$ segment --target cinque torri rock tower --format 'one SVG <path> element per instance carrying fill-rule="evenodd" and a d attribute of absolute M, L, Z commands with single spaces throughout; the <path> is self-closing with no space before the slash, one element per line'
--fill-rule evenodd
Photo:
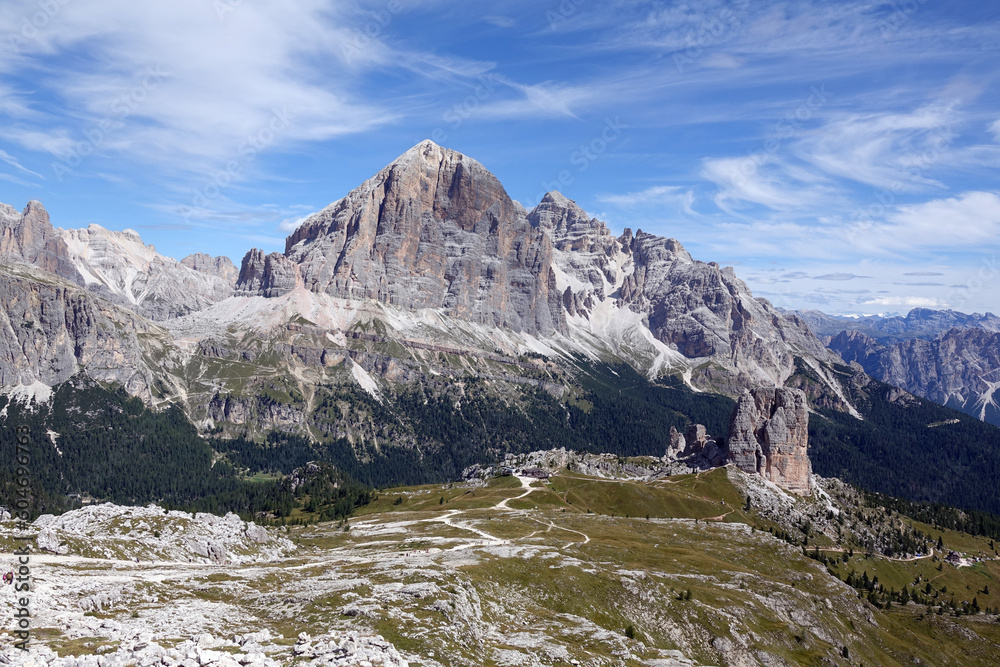
<path fill-rule="evenodd" d="M 729 437 L 727 441 L 730 460 L 745 472 L 758 474 L 791 492 L 802 495 L 810 493 L 811 463 L 807 455 L 808 437 L 808 406 L 806 396 L 801 390 L 789 388 L 757 387 L 742 394 L 730 420 Z"/>

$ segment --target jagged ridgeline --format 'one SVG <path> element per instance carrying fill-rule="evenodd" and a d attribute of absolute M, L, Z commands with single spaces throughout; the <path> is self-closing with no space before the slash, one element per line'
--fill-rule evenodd
<path fill-rule="evenodd" d="M 40 402 L 33 413 L 5 402 L 4 426 L 30 422 L 38 455 L 39 499 L 77 492 L 128 502 L 210 503 L 243 511 L 272 504 L 280 514 L 303 485 L 248 480 L 259 473 L 289 474 L 310 460 L 322 461 L 373 487 L 454 479 L 466 465 L 520 452 L 559 447 L 597 452 L 664 455 L 671 428 L 703 423 L 711 435 L 726 438 L 734 400 L 748 387 L 801 386 L 808 395 L 816 472 L 839 475 L 875 490 L 995 512 L 1000 430 L 974 424 L 947 408 L 932 408 L 847 367 L 801 320 L 754 296 L 731 267 L 695 260 L 677 240 L 625 228 L 619 236 L 558 192 L 548 193 L 531 211 L 524 208 L 480 162 L 430 142 L 421 142 L 340 199 L 310 216 L 286 239 L 284 252 L 248 251 L 238 271 L 229 260 L 198 254 L 179 261 L 162 256 L 132 231 L 58 229 L 38 201 L 20 210 L 0 204 L 0 387 L 5 395 L 43 398 L 55 387 L 53 403 Z"/>

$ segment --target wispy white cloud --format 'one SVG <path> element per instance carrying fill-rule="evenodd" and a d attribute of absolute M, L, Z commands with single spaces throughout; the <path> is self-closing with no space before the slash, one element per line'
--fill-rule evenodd
<path fill-rule="evenodd" d="M 90 3 L 59 3 L 60 10 L 37 35 L 20 46 L 16 64 L 32 73 L 38 85 L 33 94 L 45 94 L 61 101 L 62 108 L 77 110 L 75 114 L 48 118 L 45 126 L 26 125 L 5 129 L 2 136 L 29 149 L 64 155 L 101 129 L 100 149 L 128 148 L 129 156 L 199 170 L 234 156 L 246 138 L 261 133 L 276 110 L 286 110 L 295 119 L 280 138 L 280 144 L 319 140 L 369 129 L 392 119 L 392 112 L 355 98 L 350 92 L 349 57 L 342 47 L 358 37 L 337 20 L 345 15 L 340 6 L 318 0 L 298 2 L 294 12 L 273 4 L 239 3 L 222 15 L 201 0 L 179 0 L 169 3 L 138 4 L 124 0 L 104 0 Z M 12 0 L 0 9 L 0 24 L 8 25 L 39 10 L 31 0 Z M 377 40 L 370 40 L 365 49 L 375 48 Z M 105 120 L 121 127 L 101 126 Z"/>
<path fill-rule="evenodd" d="M 599 98 L 600 92 L 589 86 L 579 86 L 562 84 L 551 81 L 528 85 L 502 79 L 504 84 L 518 93 L 518 97 L 511 99 L 502 99 L 484 104 L 478 112 L 484 117 L 499 118 L 542 117 L 567 117 L 576 119 L 581 108 L 589 105 Z"/>
<path fill-rule="evenodd" d="M 756 204 L 777 210 L 786 210 L 817 206 L 831 197 L 832 191 L 828 186 L 818 183 L 814 175 L 786 168 L 780 160 L 770 157 L 762 163 L 752 156 L 741 158 L 711 158 L 703 160 L 701 176 L 716 185 L 719 190 L 713 199 L 719 208 L 731 214 L 736 214 L 736 209 L 748 203 Z"/>
<path fill-rule="evenodd" d="M 292 217 L 282 220 L 278 225 L 278 230 L 287 234 L 289 234 L 297 229 L 309 216 L 305 214 L 305 216 Z"/>
<path fill-rule="evenodd" d="M 0 180 L 2 180 L 22 186 L 28 187 L 32 187 L 36 184 L 34 184 L 25 180 L 12 175 L 0 172 Z"/>
<path fill-rule="evenodd" d="M 925 249 L 944 248 L 966 248 L 995 243 L 1000 234 L 1000 196 L 994 192 L 972 191 L 953 197 L 932 200 L 919 204 L 900 207 L 889 215 L 884 223 L 877 224 L 859 236 L 858 243 L 870 250 L 879 249 L 894 252 L 917 248 Z"/>
<path fill-rule="evenodd" d="M 597 196 L 597 201 L 623 207 L 680 202 L 689 209 L 694 200 L 694 194 L 691 190 L 678 186 L 659 185 L 650 187 L 644 190 L 622 194 L 606 194 Z"/>
<path fill-rule="evenodd" d="M 20 171 L 40 178 L 44 178 L 43 176 L 31 170 L 24 167 L 15 157 L 0 149 L 0 160 L 14 167 Z"/>
<path fill-rule="evenodd" d="M 859 275 L 851 273 L 838 272 L 814 276 L 813 277 L 814 280 L 839 281 L 846 281 L 860 279 L 871 278 L 871 276 Z"/>
<path fill-rule="evenodd" d="M 41 152 L 54 156 L 63 156 L 70 152 L 76 143 L 70 135 L 70 131 L 64 128 L 52 129 L 29 129 L 19 125 L 14 125 L 0 128 L 0 138 L 16 144 L 30 151 Z"/>
<path fill-rule="evenodd" d="M 946 308 L 949 306 L 948 302 L 935 297 L 917 296 L 886 296 L 864 300 L 861 305 L 885 307 L 892 306 L 900 306 L 908 308 Z"/>
<path fill-rule="evenodd" d="M 509 28 L 517 24 L 514 19 L 507 16 L 495 15 L 488 15 L 483 17 L 483 20 L 488 23 L 497 27 L 504 28 Z"/>
<path fill-rule="evenodd" d="M 909 113 L 848 113 L 832 119 L 813 131 L 804 134 L 794 145 L 793 150 L 798 157 L 829 174 L 882 188 L 892 188 L 897 192 L 919 186 L 942 186 L 941 182 L 929 176 L 930 169 L 944 158 L 955 135 L 950 128 L 959 121 L 960 115 L 954 104 L 931 104 Z"/>

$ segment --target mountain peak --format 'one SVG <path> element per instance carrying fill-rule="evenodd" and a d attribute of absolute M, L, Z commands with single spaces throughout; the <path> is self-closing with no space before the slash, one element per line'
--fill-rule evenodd
<path fill-rule="evenodd" d="M 455 150 L 444 147 L 430 140 L 426 139 L 413 146 L 394 160 L 382 171 L 404 167 L 414 163 L 419 163 L 433 169 L 446 164 L 461 162 L 473 164 L 485 170 L 479 162 Z"/>

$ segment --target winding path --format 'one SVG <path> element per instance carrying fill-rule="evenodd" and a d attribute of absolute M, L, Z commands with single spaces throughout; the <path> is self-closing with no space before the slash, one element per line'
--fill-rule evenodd
<path fill-rule="evenodd" d="M 466 510 L 449 510 L 442 516 L 423 520 L 423 521 L 443 523 L 451 527 L 472 532 L 480 536 L 483 539 L 452 547 L 447 551 L 458 551 L 480 546 L 498 546 L 511 544 L 512 540 L 499 538 L 471 525 L 453 522 L 454 517 L 464 514 Z M 517 475 L 524 492 L 519 495 L 501 500 L 490 509 L 501 509 L 521 513 L 526 511 L 508 507 L 509 501 L 524 498 L 539 488 L 531 486 L 535 478 Z M 548 533 L 553 529 L 561 530 L 577 534 L 584 538 L 582 544 L 590 543 L 590 537 L 583 532 L 556 525 L 550 519 L 547 524 L 537 519 L 532 518 L 532 520 L 547 526 L 544 532 Z M 536 531 L 521 539 L 528 539 L 542 531 Z"/>
<path fill-rule="evenodd" d="M 525 490 L 525 492 L 518 496 L 511 498 L 507 498 L 501 501 L 494 506 L 494 509 L 504 508 L 505 509 L 510 509 L 507 503 L 511 500 L 517 500 L 525 497 L 537 489 L 530 486 L 534 479 L 529 477 L 518 475 L 517 477 L 520 481 L 522 486 Z"/>

